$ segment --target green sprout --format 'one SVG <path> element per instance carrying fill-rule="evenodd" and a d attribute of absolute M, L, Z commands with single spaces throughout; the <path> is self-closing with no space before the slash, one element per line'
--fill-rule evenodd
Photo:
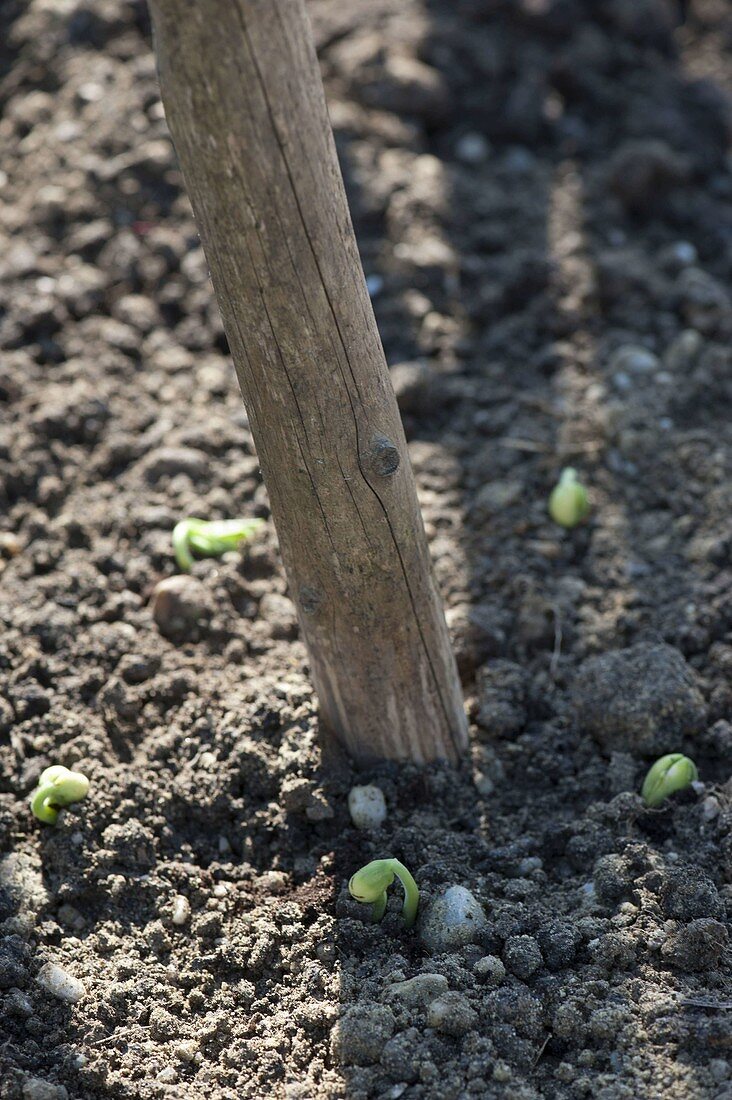
<path fill-rule="evenodd" d="M 66 806 L 81 800 L 86 796 L 89 786 L 89 779 L 80 772 L 72 771 L 61 765 L 55 765 L 48 768 L 40 775 L 37 786 L 30 799 L 32 813 L 41 821 L 48 824 L 56 824 L 59 808 Z"/>
<path fill-rule="evenodd" d="M 259 518 L 254 518 L 214 521 L 205 521 L 192 516 L 179 522 L 175 527 L 172 534 L 172 540 L 176 559 L 179 566 L 183 571 L 190 571 L 194 563 L 191 551 L 196 551 L 200 556 L 217 557 L 236 548 L 240 542 L 249 538 L 265 522 Z"/>
<path fill-rule="evenodd" d="M 407 929 L 415 923 L 419 901 L 419 890 L 412 875 L 401 862 L 393 858 L 372 861 L 353 875 L 348 884 L 349 893 L 357 900 L 372 905 L 372 918 L 375 922 L 381 920 L 385 912 L 387 904 L 387 890 L 392 884 L 395 877 L 399 878 L 404 890 L 403 915 Z"/>
<path fill-rule="evenodd" d="M 659 806 L 670 794 L 684 789 L 698 779 L 698 769 L 691 759 L 679 753 L 672 753 L 659 758 L 652 766 L 647 774 L 642 787 L 642 796 L 647 806 L 653 808 Z"/>
<path fill-rule="evenodd" d="M 566 528 L 572 528 L 585 519 L 589 512 L 589 504 L 587 490 L 578 479 L 577 473 L 574 468 L 568 467 L 562 471 L 558 482 L 550 495 L 548 507 L 549 513 L 554 522 Z"/>

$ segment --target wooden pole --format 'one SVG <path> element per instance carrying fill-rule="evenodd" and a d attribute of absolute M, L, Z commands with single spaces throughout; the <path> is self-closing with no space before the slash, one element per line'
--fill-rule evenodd
<path fill-rule="evenodd" d="M 357 759 L 459 760 L 466 746 L 466 727 L 462 694 L 431 567 L 401 422 L 364 280 L 336 154 L 304 0 L 151 0 L 160 79 L 166 114 L 206 254 L 268 491 L 290 587 L 309 654 L 323 721 Z"/>

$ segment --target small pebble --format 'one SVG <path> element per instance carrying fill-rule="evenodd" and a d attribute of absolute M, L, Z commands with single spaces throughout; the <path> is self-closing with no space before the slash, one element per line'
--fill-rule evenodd
<path fill-rule="evenodd" d="M 447 1034 L 457 1037 L 465 1034 L 476 1026 L 478 1019 L 477 1014 L 463 994 L 456 992 L 446 992 L 430 1003 L 427 1013 L 427 1025 Z"/>
<path fill-rule="evenodd" d="M 483 162 L 488 158 L 490 151 L 490 145 L 484 136 L 478 133 L 470 132 L 462 136 L 458 141 L 455 148 L 455 152 L 458 159 L 467 164 L 478 164 Z"/>
<path fill-rule="evenodd" d="M 184 895 L 176 895 L 173 901 L 171 921 L 174 925 L 179 926 L 186 924 L 190 917 L 191 910 L 189 901 Z"/>
<path fill-rule="evenodd" d="M 720 805 L 716 797 L 710 796 L 705 798 L 701 805 L 703 819 L 708 822 L 713 820 L 720 814 Z"/>
<path fill-rule="evenodd" d="M 383 823 L 387 815 L 387 809 L 385 800 L 382 790 L 374 785 L 354 786 L 348 794 L 348 807 L 353 824 L 359 829 L 366 830 L 374 830 L 379 828 Z"/>
<path fill-rule="evenodd" d="M 435 954 L 456 949 L 474 942 L 477 935 L 486 926 L 486 919 L 481 905 L 469 890 L 458 885 L 450 887 L 427 907 L 422 919 L 420 933 L 422 941 L 429 951 Z"/>
<path fill-rule="evenodd" d="M 622 345 L 611 357 L 609 368 L 612 372 L 622 372 L 626 377 L 631 374 L 650 374 L 659 368 L 659 359 L 654 353 L 640 346 L 630 345 Z"/>
<path fill-rule="evenodd" d="M 89 82 L 79 86 L 77 93 L 78 97 L 82 102 L 87 103 L 97 102 L 104 98 L 105 93 L 104 88 L 99 83 Z"/>
<path fill-rule="evenodd" d="M 203 622 L 207 614 L 207 601 L 206 592 L 200 581 L 188 575 L 174 575 L 161 580 L 153 590 L 152 609 L 154 620 L 161 634 L 175 642 L 189 640 L 192 633 Z"/>
<path fill-rule="evenodd" d="M 56 963 L 49 962 L 42 967 L 36 978 L 37 982 L 51 994 L 61 1000 L 68 1003 L 74 1003 L 78 1001 L 84 996 L 86 991 L 83 983 Z"/>
<path fill-rule="evenodd" d="M 693 329 L 686 329 L 680 333 L 667 349 L 664 356 L 664 364 L 671 373 L 684 373 L 690 370 L 698 357 L 703 347 L 703 339 L 699 332 Z"/>

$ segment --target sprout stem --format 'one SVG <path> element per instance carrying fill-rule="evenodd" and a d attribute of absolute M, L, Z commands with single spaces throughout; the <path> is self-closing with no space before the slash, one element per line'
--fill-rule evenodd
<path fill-rule="evenodd" d="M 349 882 L 349 891 L 355 899 L 372 905 L 372 920 L 378 922 L 384 915 L 387 904 L 387 890 L 392 884 L 395 877 L 400 879 L 404 892 L 403 916 L 407 929 L 415 924 L 419 901 L 419 890 L 413 877 L 406 867 L 397 859 L 388 858 L 373 861 L 354 874 Z"/>

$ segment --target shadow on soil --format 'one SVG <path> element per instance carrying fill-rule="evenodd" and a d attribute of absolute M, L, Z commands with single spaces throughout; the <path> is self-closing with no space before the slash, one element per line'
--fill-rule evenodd
<path fill-rule="evenodd" d="M 411 448 L 441 591 L 447 603 L 472 714 L 483 726 L 472 756 L 479 792 L 450 792 L 455 818 L 436 816 L 431 829 L 424 807 L 447 794 L 423 772 L 410 819 L 408 794 L 400 807 L 412 825 L 390 833 L 391 852 L 423 870 L 427 898 L 435 887 L 501 868 L 501 848 L 523 836 L 527 854 L 551 850 L 550 835 L 582 822 L 588 803 L 608 798 L 608 759 L 578 734 L 565 701 L 578 661 L 597 652 L 651 640 L 673 644 L 703 673 L 708 649 L 730 629 L 726 613 L 708 617 L 703 610 L 725 588 L 715 567 L 728 564 L 723 540 L 707 559 L 689 552 L 689 530 L 711 506 L 721 473 L 702 455 L 716 428 L 707 419 L 700 436 L 687 431 L 710 416 L 723 429 L 724 401 L 718 419 L 682 358 L 678 331 L 697 322 L 679 290 L 683 269 L 698 260 L 722 279 L 727 277 L 728 193 L 715 208 L 708 181 L 723 169 L 728 129 L 725 100 L 713 83 L 686 73 L 687 57 L 709 29 L 702 13 L 682 25 L 672 7 L 645 7 L 634 15 L 616 5 L 421 4 L 375 30 L 366 18 L 331 56 L 325 72 L 373 110 L 411 98 L 395 150 L 374 115 L 377 156 L 362 131 L 362 117 L 333 120 L 373 300 Z M 543 1096 L 568 1086 L 583 1039 L 562 1034 L 546 1014 L 543 1028 L 524 1030 L 507 1003 L 495 1002 L 483 1024 L 494 1044 L 476 1048 L 473 1032 L 462 1042 L 481 1065 L 475 1072 L 479 1095 L 503 1095 L 501 1062 L 509 1062 Z M 680 1015 L 678 1006 L 695 985 L 680 975 L 661 979 L 656 1026 L 625 1031 L 622 1055 L 596 1035 L 595 1073 L 619 1074 L 637 1096 L 639 1066 L 667 1072 L 674 1051 L 649 1049 L 649 1033 L 703 1046 L 706 1025 L 691 1001 Z M 383 934 L 340 922 L 344 968 L 383 988 L 394 969 L 444 971 L 412 939 L 398 934 L 398 906 Z M 510 744 L 490 734 L 492 714 L 480 720 L 481 682 L 473 676 L 484 660 L 511 662 L 531 671 L 532 687 L 522 728 Z M 444 1096 L 459 1095 L 460 1044 L 429 1032 L 411 1068 L 401 1073 L 382 1056 L 381 1073 L 357 1068 L 345 1075 L 354 1096 L 395 1081 L 436 1088 L 430 1075 L 437 1065 Z M 586 527 L 562 534 L 545 517 L 546 500 L 561 468 L 574 465 L 592 489 L 594 514 Z M 634 965 L 583 972 L 582 982 L 602 981 L 618 1034 L 633 995 Z M 591 877 L 593 860 L 583 866 L 556 849 L 542 903 L 580 921 L 588 912 L 567 913 L 563 889 L 578 871 Z M 661 856 L 681 840 L 672 828 L 657 835 L 631 815 L 620 825 L 621 846 L 641 842 Z M 393 57 L 410 56 L 432 67 L 407 94 L 394 73 Z M 628 375 L 618 350 L 629 346 L 653 353 L 652 378 Z M 548 1013 L 556 1006 L 560 979 L 539 977 L 533 988 Z M 501 955 L 509 930 L 496 907 L 492 941 L 481 946 Z M 497 755 L 504 786 L 480 797 Z M 710 743 L 693 746 L 715 775 L 720 760 Z M 443 830 L 453 830 L 464 855 L 446 874 L 454 850 Z M 547 919 L 547 911 L 527 896 L 528 922 Z M 698 1094 L 693 1064 L 683 1086 Z M 387 853 L 364 843 L 364 860 Z M 704 484 L 694 500 L 694 468 Z"/>

